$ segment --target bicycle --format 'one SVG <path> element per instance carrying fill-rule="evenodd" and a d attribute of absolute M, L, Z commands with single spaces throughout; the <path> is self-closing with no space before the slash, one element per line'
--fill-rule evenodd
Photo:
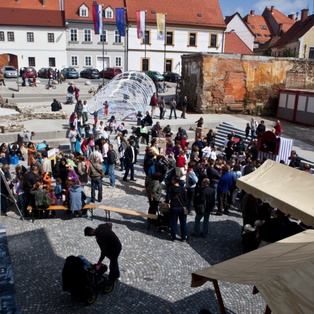
<path fill-rule="evenodd" d="M 158 85 L 158 93 L 166 93 L 168 90 L 168 88 L 166 84 L 164 83 L 161 84 L 160 82 Z"/>

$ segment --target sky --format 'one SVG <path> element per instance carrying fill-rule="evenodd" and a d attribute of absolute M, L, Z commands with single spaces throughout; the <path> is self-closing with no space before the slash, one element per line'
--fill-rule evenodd
<path fill-rule="evenodd" d="M 300 19 L 302 9 L 309 8 L 309 15 L 313 13 L 314 0 L 253 0 L 219 0 L 219 1 L 224 19 L 226 15 L 227 17 L 237 12 L 243 17 L 248 14 L 249 14 L 251 10 L 255 10 L 255 14 L 261 15 L 265 8 L 273 6 L 280 11 L 286 15 L 291 14 L 296 14 L 296 12 L 299 12 L 299 17 Z"/>

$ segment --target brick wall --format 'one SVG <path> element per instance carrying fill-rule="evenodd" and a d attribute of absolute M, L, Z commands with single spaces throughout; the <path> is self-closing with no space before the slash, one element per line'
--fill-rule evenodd
<path fill-rule="evenodd" d="M 181 96 L 187 95 L 190 100 L 190 110 L 201 113 L 220 111 L 225 112 L 242 104 L 244 112 L 247 108 L 254 108 L 258 102 L 259 110 L 261 105 L 266 107 L 272 105 L 274 108 L 279 89 L 284 87 L 289 88 L 313 88 L 314 84 L 313 72 L 314 66 L 314 62 L 310 62 L 298 59 L 286 58 L 277 59 L 272 57 L 223 54 L 219 55 L 209 54 L 182 55 L 182 81 Z"/>

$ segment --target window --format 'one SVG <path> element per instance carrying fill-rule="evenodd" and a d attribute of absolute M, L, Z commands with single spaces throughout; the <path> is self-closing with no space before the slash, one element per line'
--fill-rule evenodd
<path fill-rule="evenodd" d="M 30 32 L 27 32 L 27 42 L 34 42 L 34 33 Z"/>
<path fill-rule="evenodd" d="M 35 58 L 33 57 L 29 57 L 28 60 L 28 65 L 32 67 L 35 67 L 36 66 L 35 62 Z"/>
<path fill-rule="evenodd" d="M 70 32 L 70 41 L 74 42 L 78 41 L 77 38 L 77 29 L 71 29 Z"/>
<path fill-rule="evenodd" d="M 174 40 L 173 36 L 174 38 L 173 34 L 174 36 L 174 32 L 170 31 L 167 31 L 166 34 L 166 45 L 174 45 L 173 40 Z"/>
<path fill-rule="evenodd" d="M 171 59 L 166 59 L 166 67 L 165 71 L 168 72 L 172 72 L 172 66 L 173 60 Z"/>
<path fill-rule="evenodd" d="M 196 33 L 189 33 L 189 39 L 188 46 L 196 47 Z"/>
<path fill-rule="evenodd" d="M 54 43 L 54 33 L 48 33 L 48 42 L 52 43 L 53 41 Z"/>
<path fill-rule="evenodd" d="M 143 40 L 143 44 L 149 44 L 147 45 L 151 44 L 150 39 L 151 41 L 151 31 L 149 30 L 145 30 L 145 38 Z"/>
<path fill-rule="evenodd" d="M 101 35 L 100 33 L 100 42 L 107 42 L 107 32 L 105 29 Z"/>
<path fill-rule="evenodd" d="M 1 31 L 0 34 L 0 41 L 5 41 L 5 36 L 3 31 Z"/>
<path fill-rule="evenodd" d="M 263 25 L 260 25 L 260 28 L 263 30 L 267 30 L 267 27 Z"/>
<path fill-rule="evenodd" d="M 115 60 L 115 66 L 117 67 L 121 67 L 122 65 L 122 58 L 120 57 L 116 57 Z"/>
<path fill-rule="evenodd" d="M 88 17 L 88 7 L 86 5 L 82 5 L 79 9 L 79 13 L 80 17 Z"/>
<path fill-rule="evenodd" d="M 87 42 L 91 42 L 91 30 L 84 30 L 84 41 Z"/>
<path fill-rule="evenodd" d="M 255 29 L 255 25 L 251 25 L 251 28 L 254 29 Z"/>
<path fill-rule="evenodd" d="M 113 19 L 113 10 L 109 7 L 110 8 L 106 8 L 105 11 L 105 18 L 109 19 Z"/>
<path fill-rule="evenodd" d="M 314 59 L 314 47 L 310 47 L 309 54 L 309 59 Z"/>
<path fill-rule="evenodd" d="M 117 43 L 121 43 L 121 37 L 118 30 L 115 30 L 115 41 L 113 42 Z"/>
<path fill-rule="evenodd" d="M 210 47 L 212 47 L 216 48 L 217 46 L 217 35 L 215 34 L 211 34 L 210 37 Z"/>
<path fill-rule="evenodd" d="M 7 32 L 7 37 L 8 41 L 14 41 L 14 32 Z"/>
<path fill-rule="evenodd" d="M 78 66 L 78 57 L 76 56 L 71 56 L 71 66 Z"/>
<path fill-rule="evenodd" d="M 90 67 L 92 64 L 92 57 L 90 56 L 85 56 L 85 66 L 86 66 Z"/>
<path fill-rule="evenodd" d="M 49 67 L 55 67 L 56 65 L 55 58 L 53 57 L 49 57 Z"/>
<path fill-rule="evenodd" d="M 142 71 L 144 72 L 149 70 L 149 59 L 142 58 L 141 61 L 141 71 Z"/>

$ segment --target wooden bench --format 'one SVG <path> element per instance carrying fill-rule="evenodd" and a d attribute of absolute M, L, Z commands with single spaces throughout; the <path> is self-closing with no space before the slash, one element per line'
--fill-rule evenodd
<path fill-rule="evenodd" d="M 154 214 L 145 213 L 132 210 L 119 208 L 102 205 L 101 205 L 97 207 L 105 211 L 105 218 L 108 220 L 110 220 L 110 212 L 115 212 L 117 213 L 130 215 L 134 216 L 138 216 L 151 219 L 157 219 L 158 216 Z"/>
<path fill-rule="evenodd" d="M 69 210 L 69 206 L 65 205 L 52 205 L 47 208 L 43 208 L 43 210 L 48 211 L 52 210 L 54 211 L 59 210 L 63 210 L 64 211 Z M 96 208 L 96 204 L 92 203 L 84 205 L 83 209 L 84 209 L 88 210 L 91 214 L 90 219 L 93 220 L 93 209 Z M 27 209 L 29 211 L 33 210 L 32 209 L 32 206 L 28 206 Z M 32 220 L 34 223 L 34 214 L 32 211 Z"/>

